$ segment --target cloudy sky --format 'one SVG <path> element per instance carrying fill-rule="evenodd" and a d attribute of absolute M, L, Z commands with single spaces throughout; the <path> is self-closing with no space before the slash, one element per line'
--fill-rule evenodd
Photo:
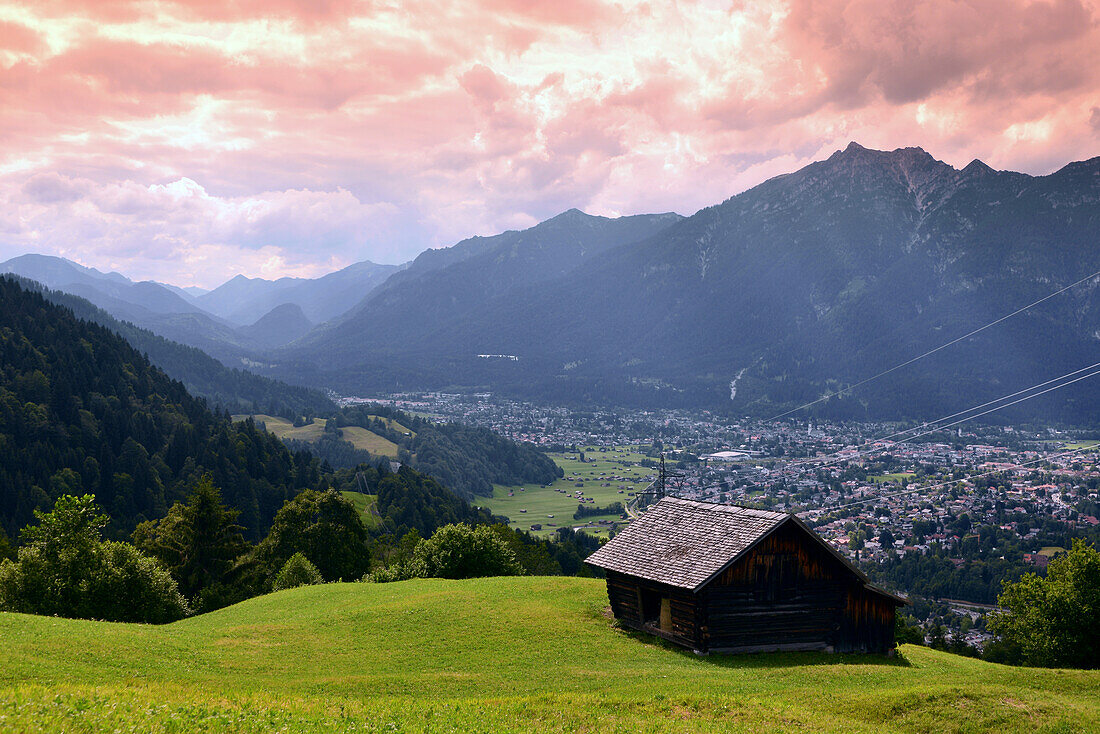
<path fill-rule="evenodd" d="M 917 145 L 960 168 L 975 157 L 997 167 L 1044 175 L 1072 161 L 1100 155 L 1100 0 L 835 0 L 650 2 L 583 0 L 419 0 L 405 3 L 368 0 L 0 0 L 0 259 L 27 252 L 51 253 L 136 277 L 212 287 L 235 274 L 315 276 L 360 260 L 396 263 L 468 236 L 525 227 L 571 207 L 608 216 L 670 210 L 686 214 L 843 148 L 850 140 L 883 149 Z"/>

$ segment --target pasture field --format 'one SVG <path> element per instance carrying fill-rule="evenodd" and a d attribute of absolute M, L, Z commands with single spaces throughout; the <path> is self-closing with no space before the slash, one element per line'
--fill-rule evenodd
<path fill-rule="evenodd" d="M 327 420 L 322 418 L 316 418 L 313 423 L 305 426 L 295 427 L 292 422 L 280 417 L 260 414 L 250 416 L 258 423 L 264 423 L 268 431 L 281 439 L 294 439 L 311 442 L 319 440 L 324 430 Z M 399 451 L 397 445 L 381 436 L 361 427 L 343 427 L 343 439 L 351 443 L 357 448 L 367 451 L 376 456 L 387 456 L 395 459 Z M 246 419 L 249 415 L 232 415 L 233 420 L 238 421 Z M 395 426 L 400 426 L 392 421 L 388 421 Z"/>
<path fill-rule="evenodd" d="M 904 472 L 899 472 L 895 473 L 874 475 L 868 475 L 867 479 L 872 482 L 877 483 L 895 482 L 900 483 L 902 479 L 908 478 L 911 479 L 915 478 L 915 474 Z"/>
<path fill-rule="evenodd" d="M 398 447 L 395 443 L 362 427 L 342 427 L 343 439 L 350 442 L 357 448 L 368 451 L 375 456 L 386 456 L 392 458 L 396 458 L 398 454 Z"/>
<path fill-rule="evenodd" d="M 618 630 L 606 615 L 606 593 L 601 580 L 555 577 L 518 577 L 457 581 L 422 579 L 390 584 L 347 583 L 304 587 L 253 599 L 230 608 L 163 626 L 105 623 L 0 613 L 0 731 L 64 732 L 394 732 L 714 732 L 985 732 L 1042 734 L 1100 731 L 1100 672 L 1013 668 L 906 645 L 897 657 L 797 653 L 700 657 L 649 637 Z"/>
<path fill-rule="evenodd" d="M 373 529 L 379 526 L 380 522 L 380 518 L 376 513 L 377 495 L 369 495 L 351 491 L 342 491 L 341 495 L 352 503 L 362 519 L 365 526 L 369 529 Z"/>
<path fill-rule="evenodd" d="M 408 434 L 412 437 L 416 437 L 416 433 L 402 424 L 390 418 L 379 416 L 388 429 L 395 431 L 400 434 Z"/>
<path fill-rule="evenodd" d="M 540 524 L 543 528 L 533 533 L 546 536 L 562 527 L 578 527 L 591 523 L 594 527 L 585 531 L 594 534 L 606 534 L 606 529 L 597 530 L 596 520 L 619 520 L 619 514 L 605 514 L 574 521 L 573 516 L 580 502 L 575 493 L 581 491 L 583 497 L 595 500 L 586 504 L 605 507 L 614 502 L 626 503 L 630 498 L 629 493 L 644 490 L 657 474 L 657 469 L 641 466 L 638 462 L 647 458 L 634 447 L 600 447 L 578 447 L 585 457 L 585 463 L 579 462 L 579 453 L 555 453 L 547 454 L 565 471 L 565 476 L 548 486 L 529 484 L 513 487 L 495 484 L 492 498 L 477 497 L 472 502 L 488 509 L 495 514 L 509 517 L 513 528 L 530 531 L 532 524 Z"/>

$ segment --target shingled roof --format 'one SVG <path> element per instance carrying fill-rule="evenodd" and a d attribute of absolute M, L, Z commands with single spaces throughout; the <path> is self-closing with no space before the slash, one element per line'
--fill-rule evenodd
<path fill-rule="evenodd" d="M 694 590 L 703 585 L 733 560 L 792 516 L 785 513 L 701 502 L 668 497 L 663 499 L 623 530 L 586 560 L 590 565 L 671 586 Z"/>

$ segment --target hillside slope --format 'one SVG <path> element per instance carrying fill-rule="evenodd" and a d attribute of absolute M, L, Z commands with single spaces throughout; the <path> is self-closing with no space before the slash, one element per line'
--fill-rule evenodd
<path fill-rule="evenodd" d="M 418 340 L 444 322 L 461 322 L 464 316 L 502 294 L 519 292 L 573 272 L 606 250 L 642 240 L 683 219 L 672 213 L 611 218 L 592 216 L 573 209 L 523 231 L 510 231 L 491 237 L 474 237 L 447 248 L 425 251 L 404 271 L 394 274 L 347 314 L 319 328 L 288 350 L 291 359 L 309 359 L 319 348 L 344 363 L 374 349 L 386 349 L 407 339 Z"/>
<path fill-rule="evenodd" d="M 33 510 L 48 508 L 62 494 L 92 493 L 112 519 L 111 535 L 128 534 L 138 522 L 162 516 L 174 501 L 184 498 L 198 477 L 209 471 L 228 504 L 241 511 L 240 520 L 251 537 L 262 537 L 278 508 L 301 490 L 318 482 L 319 464 L 307 454 L 292 455 L 275 437 L 258 430 L 251 421 L 233 425 L 226 416 L 215 414 L 117 334 L 101 326 L 78 319 L 72 312 L 7 278 L 0 278 L 0 524 L 10 536 L 33 520 Z"/>
<path fill-rule="evenodd" d="M 183 383 L 191 395 L 205 399 L 214 407 L 224 408 L 232 413 L 266 413 L 289 416 L 324 414 L 336 409 L 331 400 L 321 392 L 302 387 L 292 386 L 239 369 L 232 369 L 197 348 L 177 343 L 127 322 L 121 321 L 84 299 L 65 292 L 41 288 L 39 283 L 13 276 L 25 290 L 39 291 L 49 301 L 72 311 L 78 318 L 98 324 L 118 334 L 170 377 Z"/>
<path fill-rule="evenodd" d="M 98 623 L 0 613 L 0 728 L 10 730 L 281 731 L 787 731 L 1094 731 L 1100 728 L 1100 672 L 1013 669 L 907 645 L 900 658 L 792 654 L 702 658 L 617 630 L 602 613 L 607 601 L 602 582 L 577 578 L 523 577 L 464 581 L 420 580 L 385 585 L 347 584 L 307 587 L 258 598 L 220 611 L 162 627 Z"/>

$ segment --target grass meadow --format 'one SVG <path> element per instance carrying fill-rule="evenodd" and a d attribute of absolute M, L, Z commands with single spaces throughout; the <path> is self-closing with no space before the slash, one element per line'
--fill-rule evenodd
<path fill-rule="evenodd" d="M 130 625 L 0 613 L 0 731 L 141 732 L 503 731 L 600 732 L 822 731 L 827 732 L 1092 732 L 1100 730 L 1100 672 L 1012 668 L 906 645 L 896 658 L 805 653 L 702 657 L 617 628 L 607 616 L 604 583 L 592 579 L 523 577 L 460 581 L 418 580 L 389 584 L 338 584 L 299 588 L 254 599 L 227 609 L 164 626 Z"/>
<path fill-rule="evenodd" d="M 495 514 L 506 516 L 511 520 L 511 527 L 530 531 L 534 523 L 543 526 L 533 534 L 545 536 L 564 526 L 572 527 L 593 526 L 585 532 L 598 535 L 607 533 L 596 523 L 600 520 L 619 520 L 619 514 L 606 514 L 574 520 L 573 515 L 580 503 L 576 491 L 595 501 L 586 504 L 604 507 L 616 502 L 626 503 L 630 498 L 629 493 L 643 490 L 658 473 L 655 468 L 641 466 L 639 462 L 646 457 L 634 447 L 590 447 L 579 447 L 585 458 L 585 463 L 580 462 L 578 453 L 552 453 L 548 455 L 564 470 L 565 476 L 549 485 L 527 484 L 515 487 L 495 485 L 492 498 L 475 498 L 474 503 L 485 507 Z"/>
<path fill-rule="evenodd" d="M 322 418 L 316 418 L 313 423 L 296 428 L 292 422 L 280 417 L 260 414 L 251 416 L 258 423 L 264 423 L 268 431 L 281 439 L 293 439 L 311 442 L 319 440 L 324 430 L 327 420 Z M 384 437 L 360 427 L 342 427 L 343 439 L 353 444 L 356 448 L 368 451 L 373 455 L 396 458 L 398 453 L 397 445 Z M 233 420 L 243 420 L 249 416 L 245 415 L 234 415 Z M 387 419 L 388 423 L 397 428 L 403 428 L 403 426 Z"/>

